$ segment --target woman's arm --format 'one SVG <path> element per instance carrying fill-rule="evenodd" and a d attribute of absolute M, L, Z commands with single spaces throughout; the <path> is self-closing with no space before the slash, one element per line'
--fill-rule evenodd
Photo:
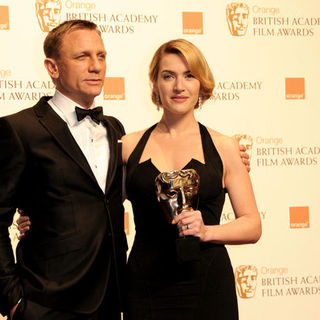
<path fill-rule="evenodd" d="M 233 244 L 254 243 L 258 241 L 261 235 L 261 222 L 249 174 L 243 164 L 239 155 L 239 149 L 236 141 L 229 137 L 223 136 L 218 139 L 222 140 L 218 145 L 218 151 L 220 152 L 224 166 L 224 185 L 227 190 L 236 218 L 234 221 L 222 225 L 214 226 L 205 226 L 205 232 L 204 241 L 212 241 L 220 243 Z"/>
<path fill-rule="evenodd" d="M 254 195 L 252 186 L 248 172 L 241 158 L 238 143 L 233 139 L 229 137 L 221 135 L 215 135 L 214 140 L 215 144 L 222 159 L 224 168 L 223 183 L 228 192 L 229 196 L 235 215 L 236 219 L 231 222 L 221 225 L 204 225 L 200 211 L 186 211 L 174 218 L 173 223 L 177 223 L 180 230 L 180 236 L 189 235 L 199 236 L 201 241 L 228 244 L 239 244 L 254 243 L 258 241 L 261 235 L 261 222 Z"/>

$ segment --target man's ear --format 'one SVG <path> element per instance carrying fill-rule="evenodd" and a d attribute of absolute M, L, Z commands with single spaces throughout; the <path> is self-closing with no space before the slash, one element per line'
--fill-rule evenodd
<path fill-rule="evenodd" d="M 49 74 L 52 79 L 57 79 L 59 76 L 59 71 L 58 66 L 55 59 L 51 58 L 45 58 L 44 63 L 45 67 L 47 70 Z"/>

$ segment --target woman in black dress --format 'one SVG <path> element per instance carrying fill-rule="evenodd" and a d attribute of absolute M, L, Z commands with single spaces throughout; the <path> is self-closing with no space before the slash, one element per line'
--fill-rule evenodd
<path fill-rule="evenodd" d="M 261 223 L 248 173 L 239 156 L 239 148 L 235 140 L 204 126 L 195 120 L 194 110 L 211 97 L 214 86 L 213 76 L 204 57 L 197 47 L 185 40 L 179 39 L 164 43 L 156 52 L 150 65 L 149 74 L 152 85 L 152 101 L 164 111 L 161 120 L 149 129 L 123 136 L 123 159 L 127 167 L 126 187 L 127 197 L 132 202 L 136 232 L 135 240 L 128 261 L 128 290 L 126 320 L 160 320 L 195 319 L 234 320 L 238 319 L 238 310 L 233 271 L 225 244 L 236 244 L 255 243 L 261 236 Z M 191 168 L 196 170 L 200 177 L 199 202 L 197 210 L 188 209 L 174 218 L 171 224 L 167 222 L 158 202 L 155 192 L 154 182 L 159 173 Z M 177 237 L 191 236 L 200 238 L 199 252 L 197 256 L 187 261 L 181 261 L 177 244 Z M 234 221 L 219 226 L 220 218 L 225 198 L 225 192 L 228 192 L 236 217 Z M 191 246 L 189 251 L 196 250 Z"/>

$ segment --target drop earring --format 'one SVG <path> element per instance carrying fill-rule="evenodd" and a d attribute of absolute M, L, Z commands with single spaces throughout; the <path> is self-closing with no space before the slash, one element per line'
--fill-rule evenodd
<path fill-rule="evenodd" d="M 156 99 L 157 107 L 157 111 L 161 110 L 160 109 L 161 101 L 160 102 L 160 97 L 158 93 L 156 93 Z"/>
<path fill-rule="evenodd" d="M 198 102 L 198 108 L 201 109 L 202 105 L 202 95 L 203 94 L 199 93 Z"/>

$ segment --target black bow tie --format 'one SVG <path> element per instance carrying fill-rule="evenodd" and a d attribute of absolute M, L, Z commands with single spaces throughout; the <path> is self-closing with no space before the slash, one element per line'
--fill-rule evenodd
<path fill-rule="evenodd" d="M 75 107 L 75 111 L 77 116 L 77 120 L 80 121 L 87 116 L 90 116 L 95 123 L 99 124 L 99 122 L 103 120 L 103 112 L 102 107 L 98 107 L 91 109 L 84 109 L 77 107 Z"/>

